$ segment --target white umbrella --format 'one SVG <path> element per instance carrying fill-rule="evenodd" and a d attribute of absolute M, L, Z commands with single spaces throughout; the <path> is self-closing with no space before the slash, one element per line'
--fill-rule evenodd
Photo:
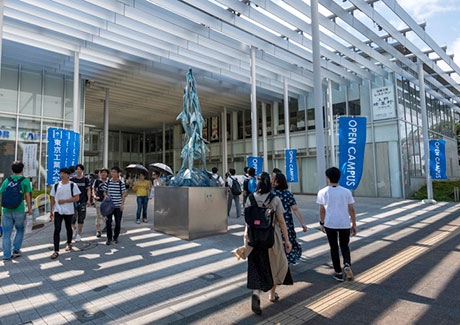
<path fill-rule="evenodd" d="M 169 166 L 163 163 L 151 163 L 149 166 L 160 170 L 165 172 L 171 175 L 173 175 L 173 171 L 172 170 Z"/>
<path fill-rule="evenodd" d="M 140 164 L 131 164 L 125 167 L 126 170 L 131 170 L 137 172 L 143 173 L 147 175 L 149 174 L 149 172 L 147 168 Z"/>

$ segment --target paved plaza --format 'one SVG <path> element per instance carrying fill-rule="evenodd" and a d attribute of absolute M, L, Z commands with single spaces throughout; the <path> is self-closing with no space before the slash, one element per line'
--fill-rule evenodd
<path fill-rule="evenodd" d="M 375 198 L 356 198 L 358 233 L 351 242 L 354 282 L 337 283 L 332 277 L 333 272 L 326 238 L 319 228 L 317 207 L 314 196 L 297 195 L 296 200 L 309 229 L 305 234 L 297 222 L 298 235 L 304 251 L 300 263 L 290 267 L 295 282 L 294 286 L 280 286 L 278 290 L 281 299 L 275 303 L 269 303 L 267 294 L 262 295 L 262 316 L 252 314 L 250 307 L 250 290 L 246 289 L 246 261 L 237 261 L 230 251 L 241 244 L 244 227 L 243 219 L 234 218 L 234 208 L 228 221 L 228 233 L 189 241 L 153 231 L 152 206 L 149 207 L 149 222 L 138 225 L 135 221 L 136 195 L 129 193 L 119 243 L 106 247 L 104 234 L 100 239 L 95 236 L 95 208 L 89 208 L 81 242 L 75 244 L 74 252 L 65 252 L 63 239 L 59 258 L 51 261 L 53 224 L 49 223 L 25 236 L 22 256 L 12 261 L 0 263 L 0 324 L 267 324 L 460 324 L 460 204 L 442 202 L 435 205 L 426 205 L 418 201 Z"/>

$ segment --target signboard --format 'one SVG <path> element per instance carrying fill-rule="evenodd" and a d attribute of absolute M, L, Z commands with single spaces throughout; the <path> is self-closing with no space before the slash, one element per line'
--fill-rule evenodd
<path fill-rule="evenodd" d="M 340 185 L 351 190 L 356 189 L 359 185 L 363 170 L 366 136 L 366 117 L 345 117 L 341 116 L 339 119 L 339 168 L 341 171 Z"/>
<path fill-rule="evenodd" d="M 392 118 L 396 117 L 396 112 L 394 90 L 394 86 L 386 86 L 388 87 L 372 88 L 372 102 L 373 120 L 379 120 Z"/>
<path fill-rule="evenodd" d="M 47 173 L 47 185 L 54 184 L 60 180 L 59 171 L 61 168 L 75 166 L 78 162 L 80 147 L 80 134 L 76 132 L 69 130 L 57 128 L 48 128 L 48 149 L 47 151 L 48 155 L 47 164 L 48 168 Z"/>
<path fill-rule="evenodd" d="M 296 154 L 297 150 L 290 149 L 286 149 L 286 176 L 287 182 L 298 182 L 298 171 L 296 159 Z"/>
<path fill-rule="evenodd" d="M 260 157 L 249 156 L 247 159 L 247 166 L 255 169 L 255 174 L 256 176 L 260 174 L 263 170 L 263 159 L 264 158 Z"/>
<path fill-rule="evenodd" d="M 25 177 L 37 177 L 37 153 L 38 145 L 36 144 L 24 144 L 23 147 L 23 158 L 22 160 L 24 164 L 24 168 L 23 172 Z"/>
<path fill-rule="evenodd" d="M 436 180 L 447 179 L 446 172 L 445 144 L 446 144 L 445 140 L 429 140 L 430 156 L 430 175 L 432 179 Z"/>

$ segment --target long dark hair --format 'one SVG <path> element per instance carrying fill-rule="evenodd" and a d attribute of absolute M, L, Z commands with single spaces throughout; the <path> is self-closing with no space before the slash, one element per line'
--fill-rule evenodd
<path fill-rule="evenodd" d="M 273 177 L 273 178 L 277 183 L 276 187 L 274 187 L 274 189 L 279 190 L 284 190 L 288 189 L 288 186 L 286 178 L 284 174 L 280 173 L 276 173 Z"/>
<path fill-rule="evenodd" d="M 271 183 L 270 175 L 266 172 L 261 172 L 257 177 L 257 188 L 256 192 L 260 194 L 263 194 L 268 193 L 272 190 Z"/>

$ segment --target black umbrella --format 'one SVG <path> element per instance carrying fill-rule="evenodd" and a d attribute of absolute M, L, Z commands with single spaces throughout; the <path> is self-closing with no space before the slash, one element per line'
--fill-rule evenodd
<path fill-rule="evenodd" d="M 148 175 L 149 172 L 148 169 L 141 164 L 131 164 L 125 167 L 127 168 L 124 168 L 128 171 L 131 171 L 139 173 L 144 173 L 142 174 Z"/>

